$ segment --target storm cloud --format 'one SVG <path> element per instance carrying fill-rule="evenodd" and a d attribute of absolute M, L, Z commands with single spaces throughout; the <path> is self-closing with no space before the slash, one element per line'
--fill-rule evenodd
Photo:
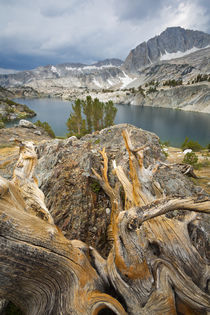
<path fill-rule="evenodd" d="M 56 64 L 66 62 L 74 62 L 91 63 L 95 61 L 114 57 L 124 59 L 132 48 L 144 41 L 161 33 L 167 26 L 181 26 L 185 28 L 210 32 L 210 0 L 204 0 L 134 0 L 44 0 L 33 1 L 29 0 L 0 0 L 0 68 L 31 69 L 39 65 Z"/>

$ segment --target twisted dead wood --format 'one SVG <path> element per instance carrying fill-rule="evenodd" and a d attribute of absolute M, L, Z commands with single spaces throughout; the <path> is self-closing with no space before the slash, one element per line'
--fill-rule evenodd
<path fill-rule="evenodd" d="M 205 314 L 210 308 L 210 300 L 207 288 L 210 275 L 209 265 L 206 257 L 202 257 L 198 251 L 192 244 L 188 230 L 188 225 L 199 220 L 195 212 L 210 213 L 210 201 L 207 197 L 199 198 L 166 198 L 162 189 L 153 177 L 159 166 L 155 165 L 145 169 L 143 161 L 145 146 L 137 149 L 133 148 L 128 134 L 125 130 L 123 135 L 129 156 L 130 173 L 128 178 L 120 166 L 114 165 L 114 170 L 125 191 L 125 211 L 119 213 L 112 224 L 113 228 L 113 248 L 107 260 L 109 278 L 116 289 L 125 299 L 127 308 L 129 314 L 177 314 L 177 311 L 195 315 L 197 311 Z M 193 212 L 185 216 L 183 220 L 170 219 L 162 215 L 177 209 L 186 210 L 193 210 Z M 105 188 L 109 185 L 99 181 L 107 195 L 111 194 Z M 104 175 L 104 181 L 109 180 Z"/>
<path fill-rule="evenodd" d="M 59 314 L 92 314 L 96 315 L 103 309 L 107 309 L 111 310 L 116 314 L 125 314 L 125 311 L 118 301 L 109 295 L 104 293 L 104 283 L 103 279 L 99 277 L 95 269 L 91 265 L 91 259 L 88 253 L 89 249 L 86 245 L 81 242 L 77 243 L 67 240 L 55 225 L 44 203 L 44 197 L 42 193 L 39 189 L 36 181 L 33 176 L 33 172 L 36 161 L 36 155 L 33 147 L 31 143 L 21 143 L 20 152 L 20 156 L 14 172 L 13 180 L 10 182 L 0 177 L 0 296 L 9 300 L 21 308 L 24 314 L 36 315 Z"/>
<path fill-rule="evenodd" d="M 199 218 L 196 212 L 209 213 L 210 205 L 209 199 L 205 197 L 193 198 L 166 198 L 162 189 L 153 176 L 160 165 L 152 165 L 147 168 L 144 167 L 144 151 L 148 145 L 135 149 L 126 130 L 123 135 L 129 156 L 130 175 L 114 162 L 114 172 L 120 181 L 113 187 L 109 184 L 108 171 L 108 158 L 104 149 L 101 152 L 103 163 L 100 174 L 93 170 L 94 175 L 111 200 L 112 210 L 110 229 L 113 241 L 113 247 L 107 259 L 103 259 L 95 249 L 77 240 L 68 241 L 54 224 L 51 216 L 44 202 L 44 196 L 38 187 L 33 173 L 36 162 L 36 155 L 32 143 L 20 143 L 20 156 L 11 182 L 0 177 L 0 297 L 10 300 L 21 308 L 25 314 L 35 315 L 40 314 L 88 314 L 108 314 L 108 310 L 114 314 L 178 314 L 206 314 L 210 309 L 210 302 L 208 289 L 209 275 L 209 265 L 206 256 L 202 256 L 196 247 L 192 243 L 188 230 L 189 223 L 199 224 Z M 178 209 L 191 211 L 181 219 L 169 218 L 163 215 Z M 124 205 L 120 193 L 120 182 L 125 192 Z"/>

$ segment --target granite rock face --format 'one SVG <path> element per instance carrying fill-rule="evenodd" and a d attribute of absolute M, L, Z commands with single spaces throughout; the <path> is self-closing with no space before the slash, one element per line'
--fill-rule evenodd
<path fill-rule="evenodd" d="M 142 43 L 130 52 L 123 65 L 123 68 L 128 72 L 134 73 L 148 65 L 158 61 L 162 58 L 164 59 L 164 55 L 169 54 L 180 52 L 183 53 L 192 49 L 199 49 L 207 47 L 210 43 L 210 34 L 198 31 L 186 30 L 180 27 L 169 27 L 163 32 L 158 36 L 156 36 L 147 41 Z"/>
<path fill-rule="evenodd" d="M 112 161 L 115 160 L 117 165 L 121 165 L 128 175 L 128 154 L 125 148 L 124 141 L 122 135 L 122 130 L 127 129 L 131 137 L 131 141 L 136 148 L 147 143 L 150 147 L 145 153 L 144 162 L 146 166 L 159 160 L 165 160 L 159 144 L 159 138 L 154 134 L 127 124 L 123 124 L 107 128 L 99 132 L 87 135 L 79 140 L 74 137 L 64 140 L 52 140 L 41 144 L 37 146 L 38 160 L 36 171 L 40 187 L 44 193 L 46 198 L 46 204 L 52 215 L 56 224 L 65 234 L 68 239 L 79 239 L 96 248 L 102 255 L 106 256 L 109 251 L 111 245 L 108 241 L 107 236 L 107 228 L 110 222 L 110 201 L 93 177 L 91 167 L 100 173 L 102 158 L 99 152 L 105 146 L 109 161 L 109 178 L 111 185 L 115 185 L 116 179 L 112 172 L 113 168 Z M 185 196 L 196 194 L 197 191 L 191 181 L 180 173 L 172 169 L 168 169 L 161 168 L 155 177 L 169 196 L 175 194 Z"/>
<path fill-rule="evenodd" d="M 186 82 L 194 77 L 199 73 L 206 74 L 210 74 L 210 47 L 208 48 L 202 49 L 179 58 L 157 62 L 146 67 L 139 72 L 139 79 L 140 79 L 146 82 L 153 80 L 160 81 L 164 81 L 172 79 L 178 80 L 181 79 Z"/>
<path fill-rule="evenodd" d="M 189 111 L 194 111 L 210 113 L 210 86 L 203 84 L 196 85 L 192 85 L 180 86 L 168 89 L 160 89 L 155 92 L 149 94 L 144 96 L 140 93 L 136 93 L 130 100 L 130 104 L 135 105 L 157 107 L 162 107 L 174 109 L 179 109 Z"/>

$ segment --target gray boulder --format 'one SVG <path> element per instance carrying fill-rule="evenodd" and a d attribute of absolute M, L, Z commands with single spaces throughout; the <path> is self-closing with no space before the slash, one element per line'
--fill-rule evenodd
<path fill-rule="evenodd" d="M 23 119 L 22 119 L 19 121 L 19 127 L 28 128 L 33 129 L 31 128 L 36 129 L 38 128 L 31 122 Z"/>
<path fill-rule="evenodd" d="M 34 134 L 41 136 L 42 135 L 41 131 L 37 130 L 33 132 L 35 133 Z"/>

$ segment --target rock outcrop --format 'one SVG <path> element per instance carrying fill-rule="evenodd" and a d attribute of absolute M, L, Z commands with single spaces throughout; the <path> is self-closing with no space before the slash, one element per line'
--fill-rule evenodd
<path fill-rule="evenodd" d="M 32 129 L 37 129 L 36 125 L 35 125 L 31 122 L 27 120 L 23 119 L 22 118 L 19 122 L 18 126 L 19 124 L 19 128 L 20 127 Z"/>
<path fill-rule="evenodd" d="M 134 80 L 131 85 L 138 84 L 143 84 L 150 81 L 154 80 L 159 82 L 163 82 L 167 80 L 181 80 L 185 83 L 190 82 L 199 74 L 205 74 L 210 75 L 210 47 L 209 47 L 189 54 L 183 57 L 178 58 L 165 61 L 159 61 L 148 66 L 138 72 L 138 76 L 135 82 Z"/>
<path fill-rule="evenodd" d="M 138 92 L 130 97 L 130 101 L 128 98 L 127 102 L 133 105 L 147 106 L 156 107 L 162 107 L 174 109 L 179 109 L 189 111 L 194 111 L 210 113 L 210 86 L 203 84 L 199 84 L 195 85 L 190 85 L 174 87 L 175 88 L 163 89 L 161 88 L 154 92 L 147 94 L 143 96 L 140 92 Z"/>
<path fill-rule="evenodd" d="M 34 117 L 36 114 L 33 110 L 29 109 L 27 105 L 19 104 L 15 102 L 5 98 L 1 99 L 0 100 L 0 128 L 3 128 L 4 126 L 4 122 L 8 122 L 13 120 L 25 118 L 30 117 Z"/>

